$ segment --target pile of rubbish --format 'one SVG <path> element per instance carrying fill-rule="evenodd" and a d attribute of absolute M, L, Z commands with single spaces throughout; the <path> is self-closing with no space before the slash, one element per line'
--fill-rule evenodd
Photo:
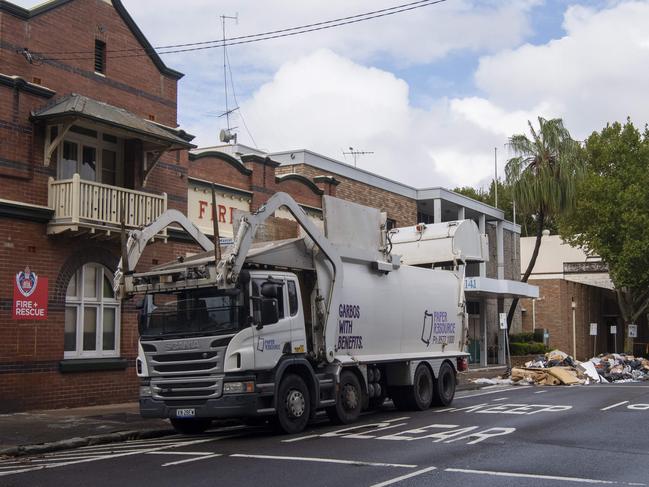
<path fill-rule="evenodd" d="M 488 379 L 477 379 L 475 383 L 506 384 L 566 385 L 598 383 L 623 382 L 628 382 L 645 380 L 649 381 L 649 359 L 625 354 L 602 354 L 583 362 L 579 362 L 560 350 L 553 350 L 526 363 L 524 367 L 512 368 L 510 378 Z"/>

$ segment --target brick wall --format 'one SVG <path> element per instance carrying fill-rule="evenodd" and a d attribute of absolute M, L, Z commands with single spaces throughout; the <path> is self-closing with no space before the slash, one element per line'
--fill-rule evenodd
<path fill-rule="evenodd" d="M 2 251 L 0 255 L 0 361 L 0 412 L 37 408 L 64 407 L 135 400 L 137 396 L 137 383 L 133 369 L 138 339 L 136 313 L 132 302 L 124 302 L 122 306 L 120 342 L 120 357 L 128 360 L 129 367 L 124 371 L 59 373 L 59 363 L 64 357 L 65 292 L 70 278 L 84 263 L 95 262 L 105 265 L 110 271 L 114 271 L 119 254 L 119 244 L 116 240 L 100 242 L 79 238 L 52 238 L 45 235 L 45 225 L 25 221 L 2 219 L 0 225 Z M 49 278 L 48 320 L 43 321 L 13 321 L 11 314 L 14 277 L 27 264 L 39 277 Z M 146 249 L 137 269 L 144 271 L 156 264 L 172 260 L 179 256 L 196 250 L 195 246 L 178 242 L 157 242 Z"/>
<path fill-rule="evenodd" d="M 292 174 L 293 173 L 302 175 L 312 180 L 316 177 L 323 175 L 332 176 L 340 182 L 336 187 L 336 197 L 379 209 L 386 212 L 388 217 L 396 221 L 397 226 L 408 226 L 417 224 L 417 208 L 415 200 L 333 173 L 330 173 L 306 164 L 297 164 L 288 166 L 280 166 L 275 170 L 278 175 Z"/>
<path fill-rule="evenodd" d="M 615 303 L 614 291 L 561 279 L 536 279 L 529 282 L 540 287 L 539 299 L 532 306 L 532 300 L 522 300 L 522 304 L 526 311 L 523 318 L 523 331 L 532 331 L 534 320 L 536 328 L 549 330 L 549 346 L 573 355 L 573 331 L 572 302 L 575 302 L 576 359 L 583 360 L 592 357 L 594 353 L 612 352 L 615 345 L 608 328 L 611 323 L 621 325 Z M 590 323 L 598 323 L 597 344 L 590 334 Z M 618 339 L 618 351 L 622 351 L 623 344 L 622 331 Z"/>

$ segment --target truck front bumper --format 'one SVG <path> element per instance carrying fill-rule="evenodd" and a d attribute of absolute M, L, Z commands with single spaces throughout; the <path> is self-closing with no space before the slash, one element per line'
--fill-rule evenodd
<path fill-rule="evenodd" d="M 194 409 L 194 418 L 226 418 L 258 416 L 258 410 L 263 407 L 260 403 L 258 394 L 254 393 L 248 393 L 246 394 L 237 394 L 225 395 L 219 398 L 209 399 L 199 403 L 195 402 L 169 404 L 167 401 L 150 398 L 140 398 L 140 412 L 142 417 L 161 418 L 177 418 L 176 410 L 181 410 Z"/>

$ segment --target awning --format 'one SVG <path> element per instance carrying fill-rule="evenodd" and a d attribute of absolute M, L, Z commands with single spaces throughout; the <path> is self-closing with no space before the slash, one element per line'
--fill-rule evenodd
<path fill-rule="evenodd" d="M 77 94 L 70 94 L 58 99 L 53 103 L 31 113 L 31 118 L 35 121 L 43 121 L 61 123 L 72 123 L 76 120 L 81 119 L 108 126 L 125 131 L 132 135 L 136 134 L 147 140 L 166 146 L 166 150 L 190 149 L 196 146 L 190 143 L 194 137 L 182 131 L 146 120 L 124 109 Z"/>
<path fill-rule="evenodd" d="M 472 297 L 483 296 L 487 297 L 528 298 L 539 298 L 539 287 L 522 282 L 510 280 L 505 280 L 482 277 L 465 277 L 465 292 L 468 297 Z"/>

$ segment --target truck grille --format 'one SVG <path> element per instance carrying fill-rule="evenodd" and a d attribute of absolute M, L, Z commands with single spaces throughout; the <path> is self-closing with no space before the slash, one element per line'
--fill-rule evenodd
<path fill-rule="evenodd" d="M 209 378 L 203 377 L 194 379 L 186 378 L 152 380 L 151 384 L 153 397 L 157 399 L 204 399 L 220 397 L 222 388 L 222 377 Z"/>

